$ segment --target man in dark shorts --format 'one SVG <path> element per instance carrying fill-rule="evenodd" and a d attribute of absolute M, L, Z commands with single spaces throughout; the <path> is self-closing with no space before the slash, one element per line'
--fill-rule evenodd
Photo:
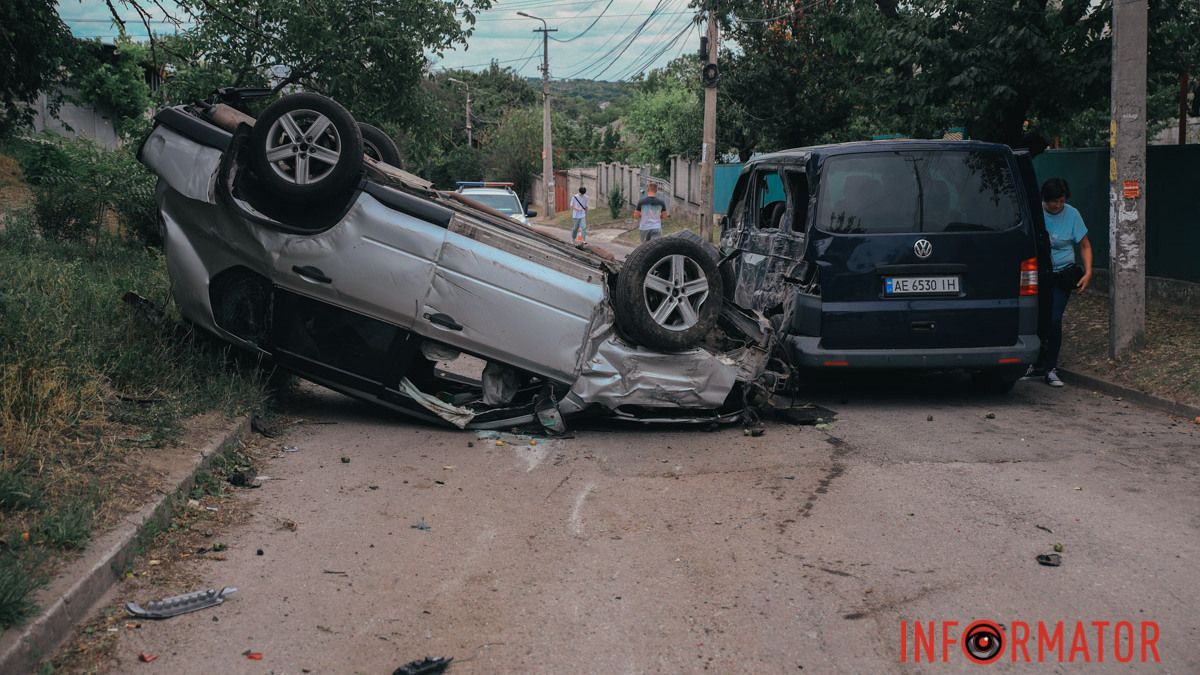
<path fill-rule="evenodd" d="M 649 182 L 646 189 L 647 194 L 637 204 L 632 215 L 639 220 L 640 241 L 644 243 L 662 234 L 662 220 L 669 217 L 665 202 L 657 197 L 657 184 Z"/>

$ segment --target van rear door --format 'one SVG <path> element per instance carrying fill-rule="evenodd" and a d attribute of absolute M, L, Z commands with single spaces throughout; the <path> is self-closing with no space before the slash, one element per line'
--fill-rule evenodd
<path fill-rule="evenodd" d="M 969 147 L 896 149 L 830 156 L 823 161 L 810 251 L 815 252 L 822 282 L 821 346 L 827 349 L 938 349 L 1013 345 L 1018 339 L 1022 262 L 1036 256 L 1023 192 L 1015 178 L 1011 152 L 1001 146 Z"/>

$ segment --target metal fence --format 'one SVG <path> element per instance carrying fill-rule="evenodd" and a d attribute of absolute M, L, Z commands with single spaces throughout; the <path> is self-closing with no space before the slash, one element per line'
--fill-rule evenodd
<path fill-rule="evenodd" d="M 1200 263 L 1196 260 L 1200 249 L 1200 145 L 1151 146 L 1147 148 L 1145 191 L 1146 207 L 1146 274 L 1153 276 L 1200 283 Z M 1075 150 L 1051 150 L 1037 157 L 1034 162 L 1039 182 L 1055 176 L 1066 178 L 1071 190 L 1070 203 L 1079 210 L 1088 228 L 1097 267 L 1107 267 L 1109 259 L 1109 185 L 1108 176 L 1109 152 L 1107 147 Z"/>

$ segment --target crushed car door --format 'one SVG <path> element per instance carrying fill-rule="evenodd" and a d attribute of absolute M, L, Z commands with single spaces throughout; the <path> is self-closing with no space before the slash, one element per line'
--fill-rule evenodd
<path fill-rule="evenodd" d="M 446 233 L 445 225 L 451 220 L 449 210 L 396 190 L 368 183 L 346 215 L 334 226 L 318 234 L 286 236 L 275 259 L 276 284 L 284 289 L 409 330 L 421 312 Z"/>
<path fill-rule="evenodd" d="M 574 381 L 580 353 L 587 339 L 592 322 L 604 298 L 604 272 L 597 266 L 582 263 L 550 244 L 525 233 L 519 235 L 488 222 L 458 213 L 451 222 L 417 330 L 480 357 L 568 383 Z"/>
<path fill-rule="evenodd" d="M 796 169 L 765 166 L 755 168 L 747 186 L 741 214 L 742 232 L 740 237 L 735 300 L 738 304 L 770 315 L 779 311 L 788 293 L 785 277 L 798 261 L 803 250 L 808 197 L 808 190 L 804 171 Z"/>

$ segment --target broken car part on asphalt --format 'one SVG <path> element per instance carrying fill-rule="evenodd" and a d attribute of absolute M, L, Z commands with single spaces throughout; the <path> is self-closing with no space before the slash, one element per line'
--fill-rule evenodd
<path fill-rule="evenodd" d="M 342 106 L 316 94 L 295 94 L 271 104 L 254 119 L 219 102 L 164 109 L 138 155 L 160 178 L 157 196 L 174 299 L 183 317 L 233 344 L 270 356 L 280 365 L 312 381 L 428 421 L 447 422 L 459 428 L 500 429 L 538 423 L 554 434 L 565 430 L 564 416 L 593 412 L 642 421 L 733 422 L 745 413 L 750 391 L 775 391 L 789 376 L 768 360 L 774 333 L 764 316 L 735 305 L 724 287 L 716 249 L 687 234 L 653 240 L 639 248 L 624 265 L 537 232 L 453 192 L 435 191 L 429 182 L 364 155 L 360 130 Z M 481 379 L 452 374 L 437 367 L 463 352 L 487 362 Z M 227 91 L 226 100 L 242 106 L 246 101 Z"/>
<path fill-rule="evenodd" d="M 427 658 L 412 661 L 397 668 L 392 675 L 436 675 L 444 672 L 453 660 L 453 657 L 425 657 Z"/>
<path fill-rule="evenodd" d="M 127 602 L 124 607 L 130 615 L 140 618 L 151 619 L 164 619 L 222 604 L 227 596 L 237 591 L 236 587 L 225 587 L 219 591 L 212 589 L 150 601 L 144 608 L 135 602 Z"/>

